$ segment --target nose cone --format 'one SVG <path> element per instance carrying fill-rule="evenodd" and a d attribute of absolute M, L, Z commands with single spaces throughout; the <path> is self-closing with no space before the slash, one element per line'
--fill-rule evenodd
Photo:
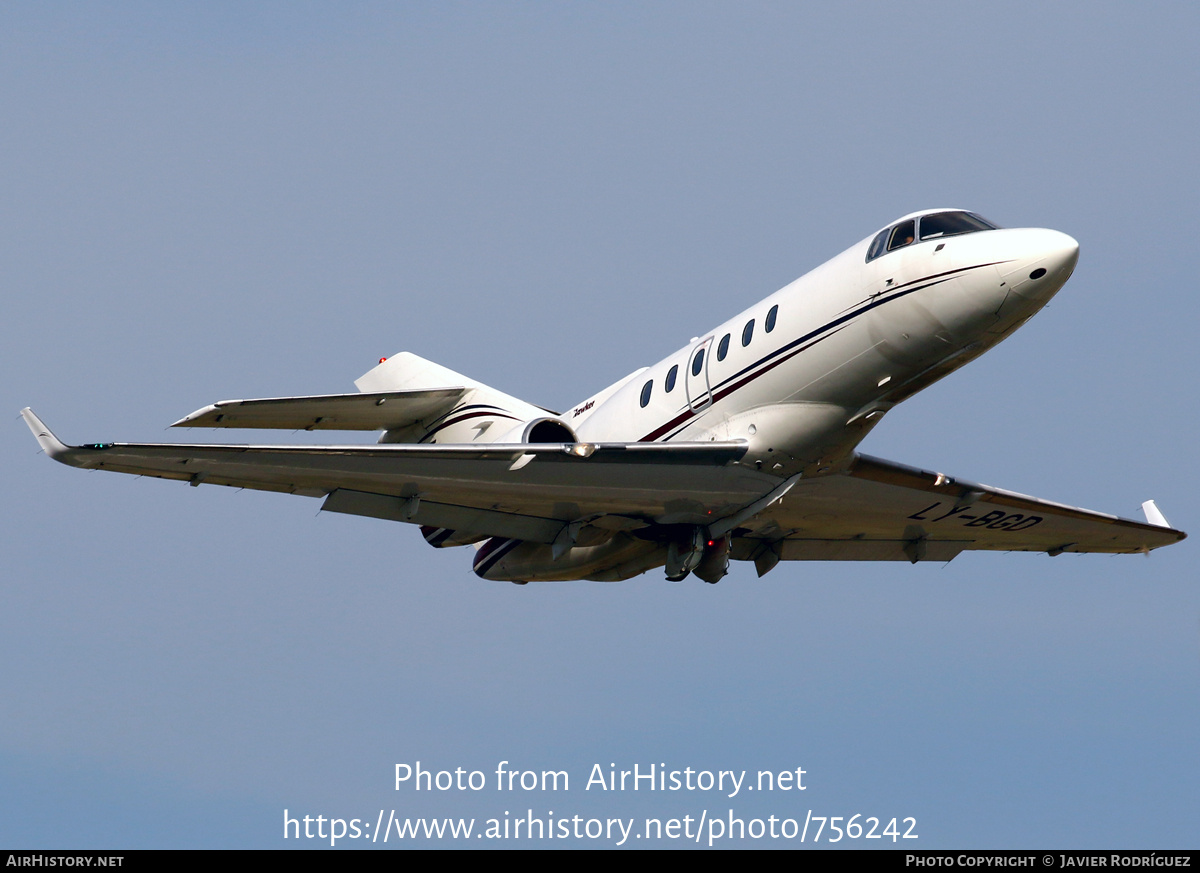
<path fill-rule="evenodd" d="M 1001 277 L 1010 289 L 1028 299 L 1044 303 L 1058 291 L 1071 275 L 1078 261 L 1079 245 L 1073 237 L 1059 231 L 1046 229 L 1024 229 L 1015 233 L 1009 243 L 1011 247 L 1006 253 L 1008 261 L 1000 266 Z"/>
<path fill-rule="evenodd" d="M 1040 230 L 1039 246 L 1042 250 L 1039 266 L 1047 270 L 1046 278 L 1058 278 L 1060 286 L 1070 277 L 1078 261 L 1079 243 L 1072 237 L 1056 230 Z"/>

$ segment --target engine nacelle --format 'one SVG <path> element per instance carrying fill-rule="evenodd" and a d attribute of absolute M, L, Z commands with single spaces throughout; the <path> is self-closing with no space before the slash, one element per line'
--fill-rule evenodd
<path fill-rule="evenodd" d="M 515 582 L 568 580 L 594 578 L 604 581 L 616 581 L 636 575 L 665 561 L 665 547 L 655 542 L 636 538 L 626 533 L 617 533 L 604 541 L 590 545 L 576 545 L 561 551 L 556 559 L 552 545 L 495 537 L 490 539 L 477 550 L 473 565 L 473 571 L 483 579 Z M 621 575 L 620 568 L 628 566 L 630 571 Z"/>
<path fill-rule="evenodd" d="M 485 534 L 480 534 L 467 531 L 457 531 L 452 529 L 437 527 L 430 525 L 420 525 L 420 531 L 425 541 L 435 548 L 446 548 L 471 544 L 487 538 Z"/>
<path fill-rule="evenodd" d="M 573 429 L 556 417 L 545 416 L 528 420 L 513 428 L 494 442 L 501 443 L 542 444 L 549 443 L 576 443 L 578 439 Z"/>
<path fill-rule="evenodd" d="M 574 444 L 578 441 L 575 432 L 559 419 L 552 417 L 538 417 L 522 423 L 500 438 L 496 443 L 519 443 L 523 444 L 556 443 Z M 486 534 L 482 534 L 470 531 L 459 531 L 423 525 L 421 529 L 422 536 L 428 543 L 436 548 L 441 548 L 471 544 L 488 538 Z"/>
<path fill-rule="evenodd" d="M 726 575 L 730 558 L 730 540 L 727 536 L 710 540 L 702 527 L 691 528 L 689 538 L 667 540 L 642 537 L 625 532 L 615 533 L 586 527 L 581 530 L 580 543 L 566 548 L 495 536 L 478 548 L 473 565 L 474 573 L 485 579 L 523 583 L 531 581 L 560 581 L 582 579 L 597 581 L 621 581 L 666 564 L 668 580 L 678 581 L 691 574 L 713 585 Z"/>

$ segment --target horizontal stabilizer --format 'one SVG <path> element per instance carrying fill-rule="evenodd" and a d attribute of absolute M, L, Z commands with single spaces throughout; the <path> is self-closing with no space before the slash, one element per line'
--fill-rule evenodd
<path fill-rule="evenodd" d="M 467 390 L 464 386 L 432 389 L 221 401 L 196 411 L 174 423 L 172 427 L 196 427 L 313 430 L 398 430 L 422 421 L 431 421 L 451 410 Z"/>

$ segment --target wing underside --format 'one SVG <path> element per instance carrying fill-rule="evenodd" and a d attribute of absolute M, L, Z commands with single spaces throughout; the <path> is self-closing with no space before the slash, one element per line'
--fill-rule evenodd
<path fill-rule="evenodd" d="M 748 448 L 743 442 L 551 444 L 290 446 L 120 443 L 65 446 L 28 410 L 22 413 L 48 455 L 71 466 L 325 498 L 326 510 L 547 544 L 557 541 L 565 528 L 581 521 L 605 531 L 639 530 L 652 526 L 702 526 L 731 532 L 731 556 L 754 561 L 768 553 L 781 560 L 949 560 L 964 550 L 1127 553 L 1150 550 L 1182 540 L 1186 534 L 1172 528 L 1079 509 L 866 456 L 857 456 L 846 472 L 788 482 L 741 462 Z"/>
<path fill-rule="evenodd" d="M 71 466 L 185 481 L 193 485 L 212 484 L 327 498 L 325 509 L 550 543 L 567 523 L 613 515 L 614 530 L 634 524 L 706 524 L 735 512 L 778 487 L 779 479 L 735 463 L 747 450 L 742 442 L 553 444 L 280 446 L 197 444 L 112 443 L 69 446 L 62 444 L 30 410 L 24 415 L 48 455 Z"/>
<path fill-rule="evenodd" d="M 964 550 L 1040 551 L 1053 555 L 1069 552 L 1116 553 L 1142 552 L 1180 541 L 1186 534 L 1171 528 L 1064 505 L 859 454 L 846 473 L 801 481 L 789 494 L 747 526 L 737 557 L 748 557 L 768 546 L 783 560 L 949 560 Z"/>

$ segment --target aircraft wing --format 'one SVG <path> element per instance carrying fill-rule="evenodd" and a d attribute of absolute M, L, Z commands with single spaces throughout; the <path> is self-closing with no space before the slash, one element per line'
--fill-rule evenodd
<path fill-rule="evenodd" d="M 800 481 L 782 500 L 744 526 L 747 530 L 734 551 L 734 557 L 752 559 L 768 550 L 782 560 L 949 560 L 964 550 L 1040 551 L 1055 555 L 1065 552 L 1126 553 L 1146 551 L 1180 541 L 1187 535 L 1170 527 L 1151 501 L 1146 508 L 1148 517 L 1163 522 L 1153 524 L 1068 506 L 860 454 L 845 473 Z"/>
<path fill-rule="evenodd" d="M 769 553 L 776 560 L 949 560 L 964 550 L 1129 553 L 1154 549 L 1184 539 L 1150 503 L 1152 524 L 1068 506 L 863 455 L 857 456 L 845 473 L 785 480 L 738 463 L 748 449 L 744 442 L 595 443 L 553 444 L 274 446 L 206 444 L 106 443 L 67 447 L 29 409 L 22 413 L 47 455 L 70 466 L 324 498 L 326 510 L 552 544 L 567 524 L 581 520 L 614 530 L 673 524 L 709 526 L 716 536 L 732 533 L 731 556 L 756 561 Z"/>
<path fill-rule="evenodd" d="M 186 481 L 193 485 L 214 484 L 327 498 L 323 509 L 552 544 L 565 524 L 591 517 L 614 529 L 630 529 L 651 524 L 706 524 L 732 516 L 779 487 L 780 479 L 735 463 L 747 450 L 744 442 L 442 445 L 432 444 L 388 444 L 332 446 L 288 446 L 108 443 L 68 446 L 59 441 L 29 408 L 21 413 L 48 456 L 72 466 Z"/>

